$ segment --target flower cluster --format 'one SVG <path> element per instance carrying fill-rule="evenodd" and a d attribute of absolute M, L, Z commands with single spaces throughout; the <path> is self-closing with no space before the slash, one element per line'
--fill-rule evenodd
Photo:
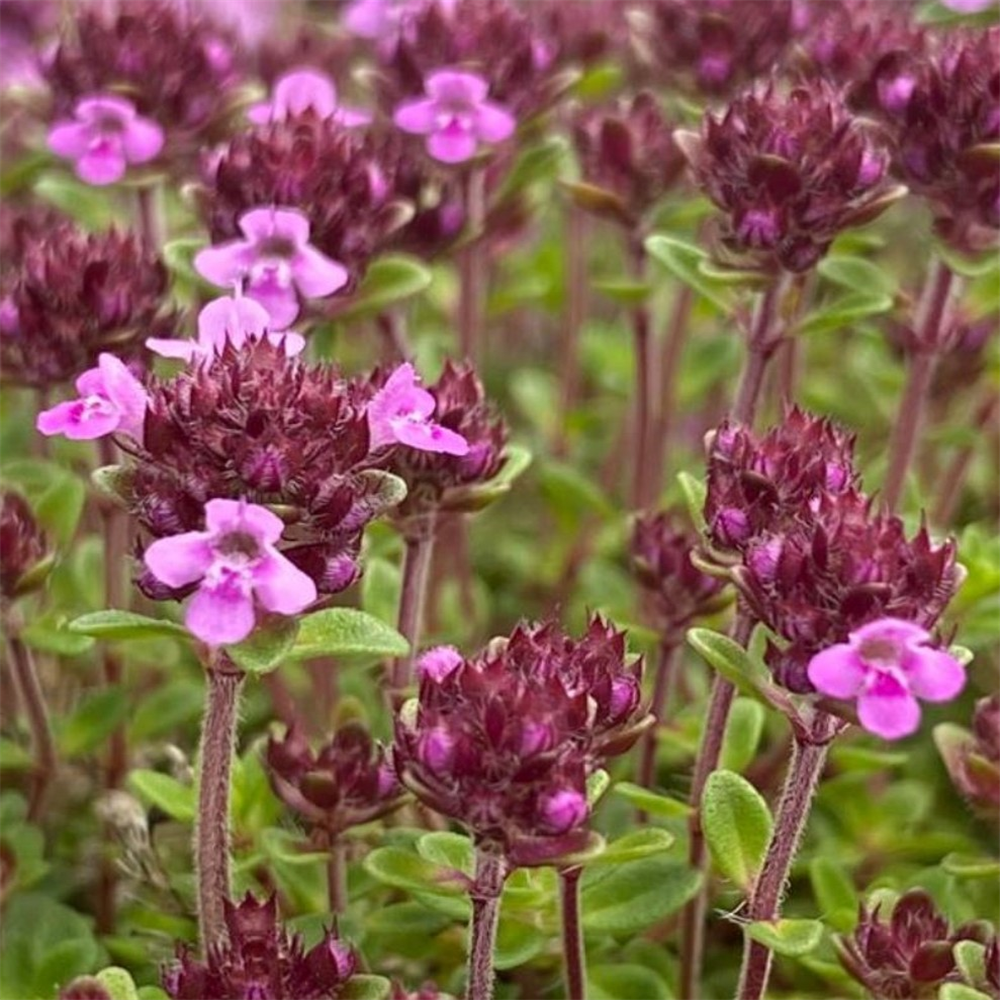
<path fill-rule="evenodd" d="M 935 729 L 934 737 L 950 777 L 956 788 L 984 818 L 995 822 L 1000 808 L 1000 695 L 996 694 L 978 700 L 973 714 L 971 731 L 946 723 Z"/>
<path fill-rule="evenodd" d="M 171 1000 L 225 1000 L 232 997 L 252 997 L 269 1000 L 336 1000 L 357 968 L 357 959 L 352 949 L 329 930 L 313 948 L 307 951 L 299 935 L 290 935 L 279 922 L 275 895 L 260 904 L 248 893 L 239 906 L 225 900 L 225 920 L 228 933 L 228 944 L 210 950 L 206 961 L 197 960 L 187 949 L 182 949 L 175 964 L 164 972 L 163 985 Z"/>
<path fill-rule="evenodd" d="M 274 84 L 270 99 L 252 106 L 246 114 L 253 124 L 262 125 L 296 116 L 310 110 L 321 119 L 333 118 L 341 124 L 348 127 L 371 123 L 371 115 L 361 110 L 340 105 L 335 84 L 323 73 L 308 67 L 301 67 L 284 73 Z"/>
<path fill-rule="evenodd" d="M 28 503 L 20 494 L 4 489 L 0 494 L 0 596 L 5 601 L 11 600 L 33 586 L 40 568 L 45 565 L 48 547 L 45 536 L 38 524 Z"/>
<path fill-rule="evenodd" d="M 586 777 L 605 757 L 627 751 L 651 720 L 640 708 L 640 664 L 626 664 L 624 635 L 596 617 L 581 640 L 570 639 L 556 624 L 517 627 L 507 640 L 495 641 L 477 656 L 467 660 L 451 648 L 432 649 L 420 659 L 420 697 L 403 708 L 396 722 L 395 762 L 403 783 L 430 807 L 465 824 L 481 844 L 501 853 L 514 865 L 543 864 L 581 848 L 586 840 L 585 822 L 590 814 L 586 794 Z"/>
<path fill-rule="evenodd" d="M 721 114 L 707 113 L 699 136 L 683 132 L 679 137 L 700 187 L 725 214 L 720 223 L 721 256 L 763 268 L 802 272 L 813 267 L 841 231 L 873 220 L 904 192 L 886 181 L 890 156 L 873 128 L 852 114 L 835 88 L 819 82 L 781 93 L 774 84 L 756 87 L 738 97 Z"/>
<path fill-rule="evenodd" d="M 0 360 L 6 381 L 42 388 L 68 380 L 95 366 L 102 351 L 125 358 L 137 358 L 145 337 L 168 332 L 175 322 L 174 314 L 164 307 L 169 278 L 163 262 L 134 236 L 114 230 L 99 234 L 86 234 L 66 222 L 36 236 L 25 236 L 19 267 L 10 270 L 4 277 L 5 294 L 0 309 Z"/>
<path fill-rule="evenodd" d="M 265 758 L 272 787 L 283 802 L 301 816 L 314 832 L 331 840 L 347 829 L 370 822 L 398 807 L 405 793 L 400 785 L 381 745 L 373 740 L 365 726 L 358 722 L 350 722 L 341 726 L 333 736 L 316 751 L 311 750 L 304 736 L 294 728 L 288 730 L 282 739 L 270 738 L 266 747 Z"/>
<path fill-rule="evenodd" d="M 639 583 L 651 597 L 657 631 L 664 637 L 681 637 L 685 628 L 696 618 L 704 616 L 723 605 L 725 581 L 720 577 L 703 572 L 692 564 L 691 555 L 698 547 L 700 538 L 678 515 L 666 511 L 643 514 L 636 518 L 631 539 L 630 552 L 632 570 Z"/>
<path fill-rule="evenodd" d="M 574 121 L 573 136 L 580 160 L 582 177 L 588 183 L 600 188 L 612 196 L 615 216 L 629 228 L 634 228 L 680 176 L 685 161 L 673 138 L 673 128 L 668 122 L 656 98 L 648 92 L 642 92 L 620 107 L 611 110 L 584 107 Z"/>
<path fill-rule="evenodd" d="M 983 940 L 987 935 L 985 929 L 977 924 L 965 925 L 952 932 L 946 918 L 940 914 L 930 896 L 920 888 L 905 893 L 896 903 L 888 923 L 881 920 L 878 906 L 868 912 L 862 905 L 858 924 L 851 938 L 838 938 L 835 943 L 842 964 L 853 977 L 878 998 L 934 996 L 939 983 L 960 981 L 953 954 L 953 945 L 960 940 Z"/>

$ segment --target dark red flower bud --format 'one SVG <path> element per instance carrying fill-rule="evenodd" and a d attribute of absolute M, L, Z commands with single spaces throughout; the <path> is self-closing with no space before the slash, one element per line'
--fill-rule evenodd
<path fill-rule="evenodd" d="M 29 505 L 19 494 L 5 490 L 0 493 L 0 593 L 4 600 L 10 600 L 43 582 L 48 546 L 45 536 L 38 524 Z"/>
<path fill-rule="evenodd" d="M 111 994 L 100 980 L 92 976 L 81 976 L 74 979 L 59 991 L 59 1000 L 112 1000 Z"/>
<path fill-rule="evenodd" d="M 1000 802 L 1000 695 L 995 694 L 977 701 L 973 716 L 971 732 L 954 725 L 942 725 L 935 730 L 934 738 L 951 779 L 956 788 L 982 817 L 995 823 Z"/>

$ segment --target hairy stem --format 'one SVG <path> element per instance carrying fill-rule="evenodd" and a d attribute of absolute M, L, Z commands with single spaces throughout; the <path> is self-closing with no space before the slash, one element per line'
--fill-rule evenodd
<path fill-rule="evenodd" d="M 643 738 L 637 771 L 636 783 L 645 788 L 652 788 L 654 784 L 658 729 L 662 723 L 674 680 L 679 648 L 674 636 L 662 638 L 659 647 L 650 711 L 657 723 L 647 731 Z M 637 816 L 639 823 L 646 822 L 647 818 L 646 814 L 640 810 Z"/>
<path fill-rule="evenodd" d="M 961 281 L 942 260 L 935 260 L 931 266 L 918 307 L 914 325 L 916 348 L 910 355 L 906 381 L 888 446 L 889 466 L 883 486 L 883 502 L 890 511 L 895 511 L 901 498 L 907 474 L 921 435 L 927 399 L 944 338 L 950 325 L 955 301 L 960 291 Z"/>
<path fill-rule="evenodd" d="M 813 798 L 829 749 L 829 743 L 837 729 L 837 720 L 826 713 L 819 713 L 812 726 L 813 738 L 809 743 L 796 738 L 793 744 L 792 757 L 785 780 L 776 821 L 764 860 L 749 901 L 748 916 L 751 921 L 773 921 L 779 917 L 782 898 L 810 811 Z M 765 992 L 770 972 L 772 954 L 767 947 L 746 936 L 738 994 L 739 1000 L 761 1000 Z"/>
<path fill-rule="evenodd" d="M 195 835 L 195 870 L 198 894 L 199 935 L 203 952 L 225 941 L 224 904 L 230 897 L 230 843 L 229 814 L 231 766 L 236 734 L 239 697 L 244 677 L 243 673 L 234 669 L 223 657 L 207 668 L 207 698 L 200 745 L 198 814 Z"/>
<path fill-rule="evenodd" d="M 338 915 L 346 912 L 348 900 L 346 853 L 346 845 L 341 837 L 334 837 L 328 849 L 329 853 L 327 864 L 328 894 L 329 906 L 332 913 Z"/>
<path fill-rule="evenodd" d="M 560 900 L 562 923 L 562 936 L 565 986 L 567 1000 L 586 1000 L 586 959 L 580 912 L 580 898 L 579 883 L 584 869 L 578 866 L 560 870 Z"/>
<path fill-rule="evenodd" d="M 485 241 L 483 231 L 486 210 L 485 195 L 485 184 L 486 176 L 484 167 L 472 167 L 466 177 L 465 200 L 468 241 L 459 254 L 459 354 L 463 358 L 478 362 L 481 349 L 485 309 L 486 275 Z"/>
<path fill-rule="evenodd" d="M 586 212 L 575 204 L 570 204 L 566 218 L 566 306 L 560 341 L 560 416 L 556 423 L 553 451 L 557 456 L 565 456 L 568 446 L 568 422 L 579 398 L 581 377 L 580 362 L 580 337 L 587 310 L 588 296 L 587 281 L 590 219 Z"/>
<path fill-rule="evenodd" d="M 642 509 L 649 501 L 649 477 L 650 445 L 652 434 L 652 368 L 650 315 L 648 307 L 644 302 L 633 308 L 632 314 L 635 378 L 635 405 L 634 416 L 635 438 L 633 448 L 633 475 L 631 499 L 633 508 Z M 633 275 L 637 281 L 642 281 L 645 269 L 645 253 L 641 243 L 637 241 L 629 248 Z"/>
<path fill-rule="evenodd" d="M 504 858 L 478 847 L 476 855 L 476 867 L 473 884 L 469 889 L 472 907 L 466 1000 L 492 1000 L 495 977 L 493 959 L 497 932 L 501 892 L 507 873 L 507 866 Z"/>
<path fill-rule="evenodd" d="M 390 694 L 394 699 L 399 697 L 411 681 L 412 667 L 421 638 L 429 574 L 434 548 L 436 529 L 436 514 L 432 512 L 411 520 L 404 529 L 405 551 L 398 619 L 398 630 L 410 643 L 410 652 L 407 656 L 398 658 L 393 662 L 390 680 Z"/>
<path fill-rule="evenodd" d="M 976 451 L 976 444 L 962 446 L 954 456 L 941 479 L 941 489 L 934 509 L 933 522 L 942 527 L 950 524 L 956 509 Z M 1000 414 L 1000 397 L 992 387 L 974 413 L 972 426 L 975 431 L 980 432 L 996 424 L 997 418 Z"/>
<path fill-rule="evenodd" d="M 735 687 L 720 675 L 716 675 L 712 684 L 707 715 L 693 775 L 690 798 L 691 814 L 689 820 L 689 865 L 697 871 L 705 871 L 707 854 L 700 814 L 701 802 L 707 780 L 718 764 L 730 709 L 735 695 Z M 681 1000 L 698 1000 L 704 948 L 705 917 L 707 912 L 708 892 L 707 880 L 703 880 L 700 890 L 686 905 L 682 917 L 681 967 L 679 993 Z M 740 608 L 731 632 L 733 640 L 745 647 L 749 639 L 754 622 L 744 610 Z"/>
<path fill-rule="evenodd" d="M 57 757 L 44 695 L 30 650 L 19 637 L 17 624 L 8 621 L 5 626 L 10 667 L 20 701 L 27 718 L 35 760 L 28 810 L 28 820 L 37 821 L 43 810 L 46 791 L 57 769 Z"/>
<path fill-rule="evenodd" d="M 781 343 L 783 328 L 781 308 L 790 280 L 787 275 L 782 274 L 771 283 L 758 299 L 747 342 L 747 351 L 736 397 L 732 410 L 732 419 L 741 424 L 752 425 L 755 417 L 767 368 L 775 352 Z"/>

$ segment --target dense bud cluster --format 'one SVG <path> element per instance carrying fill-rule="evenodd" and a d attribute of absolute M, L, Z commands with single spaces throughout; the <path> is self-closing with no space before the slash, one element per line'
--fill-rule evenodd
<path fill-rule="evenodd" d="M 249 892 L 239 906 L 225 900 L 225 919 L 229 942 L 221 947 L 210 948 L 206 962 L 200 961 L 185 949 L 181 950 L 177 963 L 164 972 L 164 988 L 172 1000 L 226 1000 L 233 997 L 253 997 L 259 1000 L 335 1000 L 357 968 L 357 959 L 352 949 L 329 930 L 313 948 L 306 951 L 299 935 L 291 935 L 279 924 L 276 898 L 272 895 L 266 902 L 258 903 Z"/>
<path fill-rule="evenodd" d="M 821 81 L 782 92 L 773 84 L 755 87 L 735 99 L 721 114 L 706 113 L 699 137 L 684 132 L 680 137 L 700 188 L 725 213 L 720 225 L 718 253 L 745 264 L 803 272 L 814 266 L 840 232 L 875 219 L 903 192 L 886 181 L 890 155 L 872 125 L 852 115 L 837 90 Z"/>
<path fill-rule="evenodd" d="M 45 560 L 48 548 L 45 536 L 38 524 L 28 503 L 18 494 L 4 489 L 0 494 L 0 596 L 4 601 L 12 599 L 31 587 L 36 573 Z"/>
<path fill-rule="evenodd" d="M 169 283 L 168 271 L 159 257 L 145 248 L 135 236 L 112 229 L 100 234 L 86 234 L 68 222 L 34 233 L 21 229 L 20 265 L 4 274 L 4 296 L 0 306 L 0 363 L 5 381 L 42 388 L 68 380 L 96 365 L 100 353 L 109 352 L 127 359 L 139 356 L 144 338 L 171 333 L 176 316 L 164 307 Z"/>
<path fill-rule="evenodd" d="M 282 739 L 271 738 L 268 742 L 265 757 L 271 782 L 276 794 L 314 829 L 333 838 L 344 830 L 372 821 L 400 805 L 404 793 L 381 745 L 374 741 L 362 723 L 351 722 L 344 725 L 317 751 L 312 751 L 299 730 L 290 729 Z"/>

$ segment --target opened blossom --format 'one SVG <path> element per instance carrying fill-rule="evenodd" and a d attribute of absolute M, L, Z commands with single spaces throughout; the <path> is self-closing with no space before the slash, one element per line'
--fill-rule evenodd
<path fill-rule="evenodd" d="M 185 613 L 186 626 L 197 637 L 212 646 L 240 642 L 254 630 L 257 604 L 271 612 L 287 615 L 298 613 L 317 599 L 315 582 L 276 549 L 284 527 L 282 520 L 266 508 L 240 500 L 213 499 L 205 505 L 206 530 L 183 533 L 153 542 L 145 552 L 146 567 L 159 581 L 174 589 L 198 583 L 198 588 Z"/>
<path fill-rule="evenodd" d="M 372 115 L 362 109 L 340 106 L 335 85 L 324 73 L 308 68 L 302 68 L 290 71 L 279 78 L 274 86 L 270 100 L 252 105 L 246 113 L 250 121 L 258 125 L 265 125 L 274 121 L 279 121 L 311 111 L 322 119 L 332 118 L 340 124 L 349 127 L 368 124 L 372 119 Z"/>
<path fill-rule="evenodd" d="M 368 406 L 368 417 L 372 448 L 377 448 L 398 443 L 424 451 L 463 456 L 469 452 L 469 444 L 464 436 L 430 419 L 435 410 L 437 403 L 433 395 L 421 387 L 414 367 L 407 362 L 394 370 L 383 387 L 373 396 Z"/>
<path fill-rule="evenodd" d="M 81 99 L 75 106 L 73 119 L 63 119 L 53 124 L 48 136 L 48 146 L 56 155 L 73 161 L 75 171 L 82 180 L 94 185 L 108 185 L 123 178 L 128 166 L 148 162 L 159 154 L 164 144 L 164 131 L 155 121 L 139 116 L 131 101 L 114 95 L 106 94 Z"/>
<path fill-rule="evenodd" d="M 243 283 L 247 296 L 260 303 L 268 312 L 272 326 L 282 329 L 296 319 L 299 312 L 299 298 L 321 298 L 335 293 L 347 283 L 349 273 L 342 265 L 323 254 L 310 243 L 310 223 L 305 215 L 295 209 L 267 207 L 247 211 L 238 222 L 244 238 L 202 250 L 195 258 L 194 265 L 199 274 L 219 287 L 230 288 L 236 283 Z"/>
<path fill-rule="evenodd" d="M 917 699 L 933 702 L 949 701 L 959 694 L 965 684 L 965 672 L 961 664 L 946 651 L 928 646 L 932 636 L 927 630 L 912 622 L 894 618 L 883 618 L 860 627 L 850 634 L 848 643 L 836 644 L 814 656 L 808 666 L 808 678 L 819 692 L 834 698 L 857 699 L 859 720 L 864 728 L 886 739 L 898 739 L 917 731 L 921 712 Z"/>
<path fill-rule="evenodd" d="M 481 143 L 499 143 L 510 137 L 516 128 L 515 118 L 505 107 L 487 99 L 489 86 L 486 80 L 476 74 L 449 69 L 442 69 L 429 74 L 425 80 L 425 98 L 403 102 L 395 109 L 394 122 L 403 131 L 427 136 L 427 150 L 432 157 L 446 163 L 461 163 L 474 157 Z"/>
<path fill-rule="evenodd" d="M 78 399 L 61 403 L 38 414 L 36 428 L 46 436 L 62 435 L 73 440 L 87 440 L 99 438 L 114 433 L 124 433 L 141 441 L 148 397 L 143 385 L 120 359 L 108 353 L 101 353 L 98 366 L 83 373 L 76 381 L 76 388 L 80 395 Z"/>
<path fill-rule="evenodd" d="M 266 337 L 271 344 L 284 347 L 285 354 L 290 358 L 300 354 L 305 346 L 305 338 L 293 332 L 269 331 L 269 313 L 260 304 L 249 298 L 225 296 L 208 303 L 199 313 L 197 340 L 173 338 L 148 338 L 145 345 L 155 353 L 163 357 L 182 359 L 189 362 L 212 357 L 222 353 L 227 344 L 237 349 Z"/>

